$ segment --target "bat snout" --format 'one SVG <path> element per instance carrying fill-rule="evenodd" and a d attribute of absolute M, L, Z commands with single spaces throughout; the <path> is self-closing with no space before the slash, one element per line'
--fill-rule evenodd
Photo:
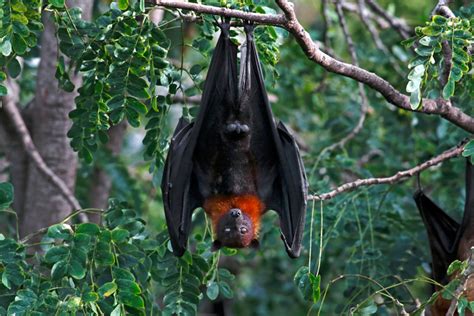
<path fill-rule="evenodd" d="M 237 218 L 242 216 L 242 213 L 240 209 L 236 208 L 230 210 L 230 214 L 233 218 Z"/>

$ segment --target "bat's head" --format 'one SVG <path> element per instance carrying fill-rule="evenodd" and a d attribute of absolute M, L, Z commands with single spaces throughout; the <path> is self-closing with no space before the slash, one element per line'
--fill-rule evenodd
<path fill-rule="evenodd" d="M 255 237 L 256 231 L 254 224 L 249 216 L 243 212 L 238 208 L 232 208 L 220 217 L 216 227 L 216 235 L 217 239 L 213 242 L 213 250 L 216 250 L 222 247 L 238 248 L 251 247 L 258 247 L 258 241 Z"/>

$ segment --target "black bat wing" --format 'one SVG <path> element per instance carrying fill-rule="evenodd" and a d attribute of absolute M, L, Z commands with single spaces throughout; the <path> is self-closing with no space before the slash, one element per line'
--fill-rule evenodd
<path fill-rule="evenodd" d="M 455 256 L 455 250 L 456 238 L 460 225 L 440 208 L 420 190 L 415 193 L 414 198 L 426 228 L 432 257 L 432 262 L 433 278 L 437 281 L 445 285 L 448 281 L 446 274 L 448 268 L 451 262 L 456 259 Z"/>
<path fill-rule="evenodd" d="M 301 241 L 303 232 L 306 209 L 307 185 L 306 177 L 297 145 L 293 137 L 281 122 L 276 126 L 266 93 L 260 64 L 252 33 L 253 26 L 246 25 L 247 41 L 241 50 L 240 93 L 240 106 L 244 107 L 248 106 L 251 111 L 251 122 L 252 128 L 251 149 L 256 162 L 257 186 L 259 193 L 268 209 L 274 210 L 279 214 L 282 236 L 287 251 L 290 257 L 298 257 L 301 249 Z"/>
<path fill-rule="evenodd" d="M 458 244 L 467 234 L 466 238 L 469 238 L 474 232 L 474 171 L 474 167 L 471 163 L 468 158 L 466 161 L 465 185 L 466 195 L 465 205 L 463 218 L 458 232 L 457 239 Z"/>
<path fill-rule="evenodd" d="M 181 257 L 186 249 L 191 226 L 192 213 L 198 207 L 202 206 L 205 192 L 208 188 L 207 174 L 199 174 L 199 170 L 205 171 L 209 169 L 205 166 L 197 166 L 196 161 L 204 163 L 208 161 L 209 145 L 214 146 L 218 137 L 215 124 L 219 121 L 220 113 L 224 108 L 221 104 L 235 102 L 237 95 L 237 47 L 229 40 L 229 24 L 221 24 L 222 32 L 212 57 L 205 84 L 199 115 L 194 123 L 189 123 L 181 119 L 174 133 L 164 168 L 164 173 L 161 185 L 166 219 L 174 254 Z"/>

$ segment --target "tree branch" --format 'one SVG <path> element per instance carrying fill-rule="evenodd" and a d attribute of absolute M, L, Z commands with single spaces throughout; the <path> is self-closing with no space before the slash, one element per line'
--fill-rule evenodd
<path fill-rule="evenodd" d="M 389 177 L 360 179 L 352 182 L 346 183 L 324 194 L 316 194 L 308 196 L 308 200 L 328 200 L 333 198 L 339 194 L 345 192 L 350 191 L 359 187 L 383 184 L 391 184 L 406 180 L 406 179 L 415 175 L 420 172 L 444 161 L 458 156 L 462 153 L 464 145 L 467 141 L 463 141 L 458 145 L 425 162 L 418 165 L 410 169 L 398 172 L 394 175 Z"/>
<path fill-rule="evenodd" d="M 320 65 L 328 71 L 348 77 L 365 84 L 382 94 L 387 101 L 404 110 L 439 115 L 456 125 L 471 133 L 474 133 L 474 118 L 468 115 L 458 108 L 451 105 L 451 103 L 441 98 L 435 99 L 423 99 L 421 108 L 412 111 L 408 96 L 403 94 L 394 88 L 389 82 L 375 74 L 357 66 L 342 62 L 322 52 L 318 46 L 299 22 L 296 17 L 293 4 L 287 0 L 276 0 L 277 4 L 283 12 L 285 16 L 266 14 L 250 13 L 239 10 L 230 9 L 185 2 L 166 0 L 154 0 L 157 5 L 169 8 L 184 9 L 196 12 L 237 18 L 257 23 L 282 27 L 288 30 L 295 38 L 309 59 Z M 367 0 L 368 5 L 374 2 L 371 0 Z"/>
<path fill-rule="evenodd" d="M 2 107 L 20 138 L 20 140 L 25 151 L 28 156 L 42 174 L 53 184 L 57 187 L 60 192 L 72 207 L 76 210 L 81 208 L 79 203 L 67 186 L 46 164 L 35 146 L 24 121 L 14 101 L 8 95 L 3 97 L 2 103 Z"/>
<path fill-rule="evenodd" d="M 286 22 L 284 15 L 264 14 L 245 12 L 240 10 L 230 9 L 222 7 L 218 7 L 188 2 L 169 0 L 154 0 L 155 4 L 162 7 L 169 8 L 189 10 L 196 12 L 227 17 L 237 18 L 254 22 L 258 24 L 272 25 L 277 26 L 284 26 Z"/>
<path fill-rule="evenodd" d="M 404 21 L 392 16 L 382 8 L 379 4 L 374 1 L 376 0 L 365 0 L 372 10 L 377 14 L 387 21 L 391 26 L 394 29 L 398 32 L 403 39 L 408 39 L 410 36 L 410 29 L 404 22 Z"/>

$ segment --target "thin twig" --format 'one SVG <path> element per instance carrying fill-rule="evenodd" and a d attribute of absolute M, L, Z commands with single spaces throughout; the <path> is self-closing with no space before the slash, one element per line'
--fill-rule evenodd
<path fill-rule="evenodd" d="M 404 21 L 392 16 L 387 12 L 374 0 L 366 0 L 367 3 L 373 11 L 387 21 L 392 27 L 394 29 L 398 32 L 403 39 L 408 39 L 410 36 L 410 29 L 404 22 Z"/>
<path fill-rule="evenodd" d="M 29 132 L 23 119 L 13 99 L 8 95 L 3 97 L 2 102 L 2 107 L 12 124 L 20 139 L 25 152 L 43 176 L 55 186 L 71 206 L 75 210 L 80 209 L 81 207 L 78 201 L 63 180 L 54 173 L 45 162 L 34 144 Z"/>
<path fill-rule="evenodd" d="M 462 153 L 464 145 L 467 141 L 463 141 L 458 145 L 444 152 L 439 155 L 416 166 L 410 169 L 398 172 L 394 175 L 389 177 L 360 179 L 341 185 L 327 193 L 320 194 L 316 194 L 308 196 L 308 200 L 329 200 L 342 193 L 348 191 L 350 191 L 359 187 L 383 184 L 391 184 L 405 180 L 415 175 L 420 172 L 444 161 L 458 156 Z"/>
<path fill-rule="evenodd" d="M 341 3 L 343 10 L 349 12 L 354 13 L 359 15 L 362 13 L 368 18 L 374 21 L 380 28 L 385 29 L 389 28 L 390 26 L 384 19 L 376 15 L 371 11 L 364 7 L 364 11 L 361 12 L 359 6 L 353 3 L 349 2 L 341 1 Z"/>
<path fill-rule="evenodd" d="M 76 216 L 80 216 L 82 214 L 88 213 L 99 214 L 103 214 L 105 211 L 101 209 L 92 208 L 89 208 L 85 209 L 79 209 L 72 212 L 60 222 L 56 224 L 63 224 L 65 223 L 71 219 Z M 49 227 L 45 227 L 43 228 L 38 230 L 26 236 L 20 241 L 21 243 L 25 243 L 36 236 L 46 233 L 48 231 Z"/>

